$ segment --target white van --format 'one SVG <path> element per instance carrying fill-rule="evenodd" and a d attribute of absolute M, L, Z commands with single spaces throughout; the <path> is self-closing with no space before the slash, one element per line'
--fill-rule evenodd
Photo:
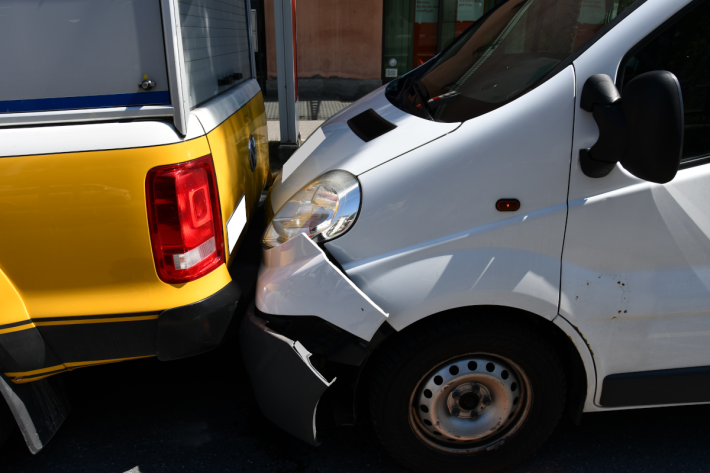
<path fill-rule="evenodd" d="M 323 393 L 336 392 L 335 406 L 341 424 L 369 417 L 386 449 L 409 468 L 419 471 L 489 471 L 512 465 L 543 444 L 565 411 L 577 421 L 583 412 L 710 402 L 710 0 L 503 0 L 430 62 L 367 96 L 326 122 L 286 164 L 270 193 L 269 210 L 275 212 L 263 237 L 264 248 L 254 309 L 242 323 L 242 349 L 262 411 L 275 423 L 306 442 L 317 444 L 315 417 L 332 415 L 316 410 Z M 349 415 L 343 416 L 343 399 L 348 399 Z"/>

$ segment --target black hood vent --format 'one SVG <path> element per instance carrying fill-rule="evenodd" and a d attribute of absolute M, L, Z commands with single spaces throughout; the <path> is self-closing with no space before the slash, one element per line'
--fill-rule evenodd
<path fill-rule="evenodd" d="M 373 109 L 369 109 L 346 121 L 351 130 L 360 138 L 364 141 L 368 142 L 395 129 L 397 126 L 389 122 L 379 115 L 373 110 Z"/>

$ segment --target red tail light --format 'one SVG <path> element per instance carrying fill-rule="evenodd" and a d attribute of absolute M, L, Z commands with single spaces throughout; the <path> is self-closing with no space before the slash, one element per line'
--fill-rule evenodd
<path fill-rule="evenodd" d="M 146 181 L 146 194 L 152 246 L 157 272 L 161 280 L 168 283 L 181 283 L 197 279 L 216 269 L 224 260 L 224 248 L 222 226 L 214 168 L 211 156 L 207 156 L 183 163 L 153 168 L 149 171 Z"/>

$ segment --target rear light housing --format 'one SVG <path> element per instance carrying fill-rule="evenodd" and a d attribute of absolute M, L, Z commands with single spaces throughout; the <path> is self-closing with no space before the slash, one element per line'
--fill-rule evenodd
<path fill-rule="evenodd" d="M 183 163 L 152 168 L 148 173 L 146 181 L 146 192 L 148 215 L 152 247 L 157 273 L 162 281 L 173 284 L 195 280 L 211 272 L 224 262 L 224 247 L 221 216 L 214 167 L 210 154 L 197 159 Z"/>

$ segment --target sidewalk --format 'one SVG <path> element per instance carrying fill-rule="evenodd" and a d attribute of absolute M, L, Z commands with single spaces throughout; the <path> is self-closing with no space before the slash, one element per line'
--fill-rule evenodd
<path fill-rule="evenodd" d="M 352 101 L 341 101 L 334 97 L 317 97 L 313 98 L 303 98 L 299 99 L 299 120 L 326 120 L 342 109 L 350 105 Z M 279 115 L 278 98 L 274 96 L 266 96 L 264 99 L 267 118 L 267 121 L 275 120 L 279 121 Z"/>
<path fill-rule="evenodd" d="M 299 120 L 299 129 L 301 136 L 301 141 L 304 142 L 325 120 L 321 119 L 319 120 Z M 280 142 L 280 122 L 276 120 L 267 120 L 268 138 L 270 142 Z"/>

